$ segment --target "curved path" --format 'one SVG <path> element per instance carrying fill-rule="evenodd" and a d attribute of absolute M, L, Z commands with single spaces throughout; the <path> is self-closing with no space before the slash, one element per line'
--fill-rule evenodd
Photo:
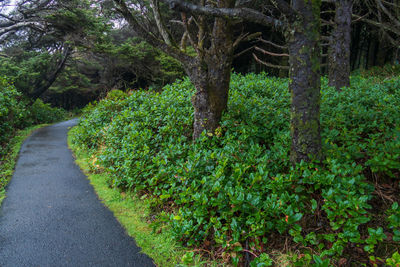
<path fill-rule="evenodd" d="M 136 266 L 141 267 L 154 266 L 151 259 L 140 252 L 133 239 L 126 235 L 123 229 L 116 220 L 111 212 L 102 205 L 95 194 L 93 189 L 86 177 L 75 163 L 67 146 L 67 134 L 68 128 L 76 124 L 76 120 L 71 120 L 40 129 L 25 141 L 22 147 L 14 175 L 7 189 L 7 196 L 0 209 L 0 266 L 118 266 Z"/>

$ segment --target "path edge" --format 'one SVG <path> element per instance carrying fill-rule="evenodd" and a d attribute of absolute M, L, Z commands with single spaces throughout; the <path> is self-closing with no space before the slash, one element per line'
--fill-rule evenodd
<path fill-rule="evenodd" d="M 101 201 L 114 215 L 114 216 L 125 230 L 128 235 L 134 238 L 137 244 L 142 250 L 142 252 L 151 257 L 157 266 L 164 267 L 183 266 L 179 264 L 182 258 L 188 251 L 178 245 L 173 239 L 169 233 L 170 230 L 164 225 L 152 225 L 147 220 L 151 214 L 150 207 L 150 202 L 146 199 L 141 199 L 132 193 L 123 193 L 108 186 L 107 181 L 108 175 L 104 172 L 97 172 L 90 166 L 91 158 L 88 152 L 74 145 L 72 140 L 75 126 L 69 129 L 67 139 L 68 143 L 68 147 L 71 151 L 76 163 L 87 177 L 95 192 Z"/>
<path fill-rule="evenodd" d="M 15 170 L 16 164 L 18 160 L 20 153 L 21 148 L 24 142 L 36 131 L 41 128 L 48 126 L 50 124 L 40 124 L 31 127 L 25 128 L 27 129 L 18 130 L 16 135 L 10 139 L 10 145 L 11 143 L 10 151 L 5 158 L 4 163 L 0 167 L 0 175 L 5 181 L 4 186 L 0 188 L 0 208 L 2 203 L 6 197 L 7 188 L 11 180 Z"/>

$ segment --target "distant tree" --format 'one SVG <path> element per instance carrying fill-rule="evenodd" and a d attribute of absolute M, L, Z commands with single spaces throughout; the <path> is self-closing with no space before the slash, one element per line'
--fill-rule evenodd
<path fill-rule="evenodd" d="M 353 21 L 356 21 L 360 26 L 368 29 L 368 31 L 375 31 L 373 43 L 377 42 L 380 46 L 376 49 L 377 51 L 376 60 L 375 64 L 382 65 L 386 62 L 396 63 L 399 59 L 400 45 L 400 0 L 368 0 L 364 1 L 358 0 L 354 0 Z"/>
<path fill-rule="evenodd" d="M 328 63 L 329 85 L 336 87 L 339 91 L 341 87 L 350 86 L 350 70 L 351 72 L 350 64 L 351 36 L 353 0 L 337 0 L 335 1 L 329 1 L 335 4 L 335 16 L 333 26 L 333 30 L 329 37 L 329 50 L 328 55 L 329 59 Z"/>

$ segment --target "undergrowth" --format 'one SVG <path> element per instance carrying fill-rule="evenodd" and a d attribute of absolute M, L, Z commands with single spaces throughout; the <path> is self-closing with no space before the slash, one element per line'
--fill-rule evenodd
<path fill-rule="evenodd" d="M 400 263 L 398 254 L 400 235 L 400 187 L 400 77 L 394 77 L 377 81 L 356 76 L 352 78 L 352 86 L 339 92 L 327 85 L 327 80 L 322 81 L 321 120 L 323 147 L 326 158 L 322 164 L 301 163 L 294 167 L 289 162 L 290 138 L 289 121 L 290 98 L 287 79 L 272 78 L 264 74 L 236 75 L 232 77 L 228 108 L 222 119 L 221 126 L 210 136 L 204 136 L 194 143 L 191 138 L 193 115 L 190 99 L 194 88 L 187 79 L 165 87 L 162 92 L 136 91 L 127 94 L 113 90 L 107 98 L 86 108 L 78 126 L 72 131 L 72 144 L 91 153 L 91 165 L 94 170 L 108 173 L 108 186 L 134 192 L 142 198 L 151 200 L 154 214 L 150 216 L 153 225 L 168 223 L 172 229 L 174 238 L 193 250 L 182 258 L 184 264 L 190 265 L 196 256 L 201 254 L 226 264 L 260 266 L 280 265 L 281 255 L 290 265 L 305 266 L 383 265 L 395 266 Z"/>

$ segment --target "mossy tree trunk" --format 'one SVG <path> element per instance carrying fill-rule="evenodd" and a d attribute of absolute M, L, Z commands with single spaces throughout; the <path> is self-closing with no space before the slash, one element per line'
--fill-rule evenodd
<path fill-rule="evenodd" d="M 197 139 L 203 131 L 214 134 L 216 129 L 219 127 L 222 115 L 227 106 L 231 69 L 231 55 L 225 55 L 227 56 L 226 60 L 218 59 L 219 60 L 214 62 L 207 59 L 199 59 L 200 62 L 190 72 L 190 78 L 196 89 L 195 95 L 192 98 L 192 103 L 194 107 L 193 139 Z M 219 58 L 222 55 L 218 55 Z"/>
<path fill-rule="evenodd" d="M 292 138 L 291 153 L 291 162 L 294 164 L 303 160 L 308 161 L 314 159 L 321 160 L 322 156 L 320 126 L 320 47 L 319 43 L 320 35 L 319 31 L 320 25 L 320 1 L 300 0 L 293 0 L 293 7 L 298 13 L 298 18 L 288 30 L 286 34 L 289 48 L 290 80 L 289 88 L 291 93 L 291 134 Z"/>
<path fill-rule="evenodd" d="M 329 85 L 334 87 L 338 90 L 343 87 L 350 85 L 350 56 L 351 34 L 351 23 L 353 4 L 353 0 L 337 0 L 335 3 L 336 7 L 335 26 L 330 40 L 329 63 Z"/>
<path fill-rule="evenodd" d="M 214 134 L 216 129 L 219 127 L 222 115 L 227 106 L 232 64 L 234 55 L 233 40 L 233 32 L 230 21 L 219 18 L 215 18 L 211 37 L 208 48 L 206 42 L 200 51 L 194 61 L 186 66 L 186 70 L 190 78 L 196 89 L 195 95 L 191 98 L 194 108 L 193 139 L 197 139 L 203 131 Z M 219 4 L 224 7 L 230 7 L 234 5 L 234 1 L 230 0 L 219 1 Z"/>

